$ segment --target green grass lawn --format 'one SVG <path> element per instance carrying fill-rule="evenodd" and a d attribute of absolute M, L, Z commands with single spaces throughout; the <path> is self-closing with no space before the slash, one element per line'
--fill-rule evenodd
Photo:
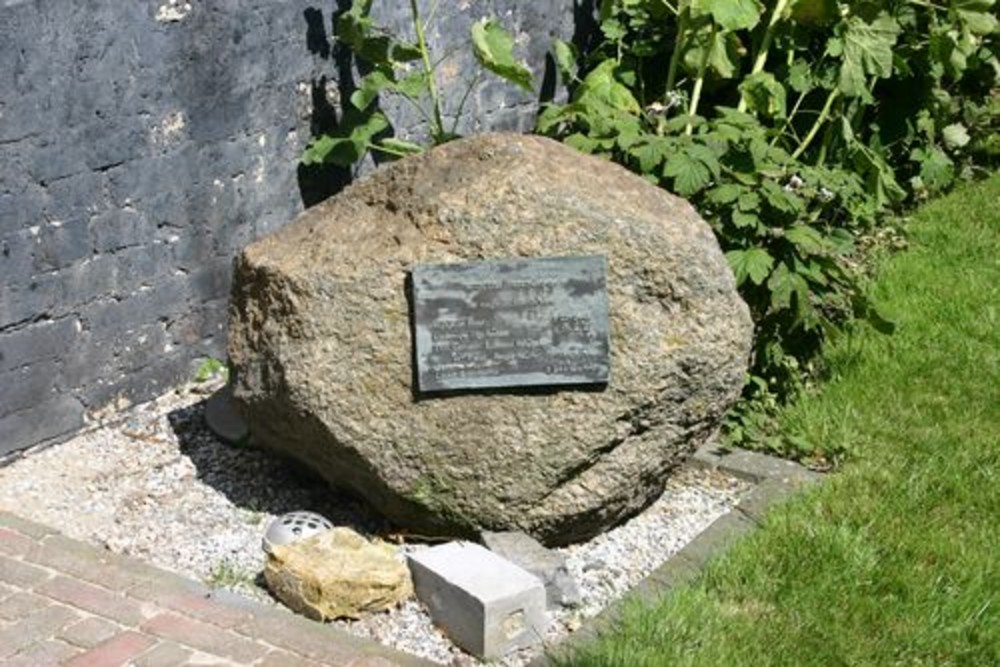
<path fill-rule="evenodd" d="M 925 206 L 907 226 L 912 248 L 889 259 L 880 271 L 874 298 L 898 324 L 891 338 L 864 330 L 834 343 L 827 352 L 834 375 L 819 394 L 804 397 L 781 416 L 784 428 L 813 442 L 830 442 L 850 453 L 850 461 L 823 485 L 772 511 L 763 528 L 715 561 L 697 583 L 669 594 L 652 606 L 632 606 L 615 632 L 575 654 L 568 665 L 793 665 L 1000 665 L 1000 317 L 1000 175 Z"/>

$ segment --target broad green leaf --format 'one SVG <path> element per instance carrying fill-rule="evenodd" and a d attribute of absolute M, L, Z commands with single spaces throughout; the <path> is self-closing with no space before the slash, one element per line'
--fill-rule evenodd
<path fill-rule="evenodd" d="M 302 159 L 302 163 L 307 166 L 318 164 L 323 164 L 327 155 L 331 152 L 338 139 L 327 135 L 323 135 L 312 140 L 304 151 Z"/>
<path fill-rule="evenodd" d="M 577 150 L 586 153 L 597 154 L 609 150 L 614 146 L 614 139 L 597 139 L 581 133 L 574 133 L 563 139 L 564 143 Z"/>
<path fill-rule="evenodd" d="M 675 142 L 665 137 L 653 136 L 648 138 L 640 144 L 632 146 L 629 150 L 629 154 L 638 160 L 641 173 L 649 173 L 654 171 L 662 164 L 666 157 L 675 147 Z"/>
<path fill-rule="evenodd" d="M 354 51 L 358 51 L 372 28 L 373 23 L 369 16 L 373 0 L 358 0 L 351 5 L 349 10 L 340 16 L 337 22 L 335 32 L 336 39 L 349 45 Z"/>
<path fill-rule="evenodd" d="M 966 25 L 972 34 L 985 35 L 990 34 L 997 30 L 998 21 L 994 11 L 995 0 L 951 0 L 951 9 L 960 21 Z"/>
<path fill-rule="evenodd" d="M 798 59 L 789 69 L 787 81 L 790 88 L 796 92 L 803 93 L 810 91 L 814 88 L 813 74 L 809 64 Z"/>
<path fill-rule="evenodd" d="M 402 42 L 394 42 L 390 50 L 390 57 L 396 62 L 403 63 L 418 60 L 422 58 L 422 53 L 418 45 Z"/>
<path fill-rule="evenodd" d="M 926 187 L 932 191 L 938 191 L 950 186 L 954 179 L 954 163 L 941 149 L 933 147 L 928 149 L 918 148 L 911 152 L 911 159 L 920 163 L 920 177 Z"/>
<path fill-rule="evenodd" d="M 905 198 L 906 192 L 901 188 L 896 180 L 894 171 L 880 152 L 858 141 L 854 141 L 849 147 L 854 159 L 856 172 L 864 178 L 866 191 L 873 194 L 878 208 L 901 201 Z"/>
<path fill-rule="evenodd" d="M 392 85 L 392 89 L 411 99 L 419 98 L 424 93 L 429 91 L 429 82 L 425 71 L 421 69 L 415 71 Z"/>
<path fill-rule="evenodd" d="M 839 125 L 841 132 L 841 136 L 844 142 L 849 145 L 855 141 L 855 134 L 849 118 L 846 116 L 841 116 Z"/>
<path fill-rule="evenodd" d="M 942 68 L 952 77 L 959 77 L 966 69 L 968 65 L 967 57 L 956 41 L 956 34 L 949 29 L 932 30 L 929 41 L 932 70 L 936 70 L 935 75 L 940 77 Z"/>
<path fill-rule="evenodd" d="M 345 124 L 336 135 L 322 135 L 311 143 L 305 152 L 302 160 L 304 165 L 321 164 L 333 164 L 346 167 L 354 164 L 363 157 L 374 136 L 390 127 L 388 120 L 382 113 L 377 112 L 367 117 L 355 120 L 353 124 Z"/>
<path fill-rule="evenodd" d="M 712 30 L 707 26 L 695 34 L 686 49 L 683 63 L 686 71 L 692 76 L 696 76 L 707 51 L 707 57 L 706 64 L 709 70 L 714 72 L 720 77 L 725 79 L 732 78 L 735 74 L 740 51 L 743 47 L 735 34 L 717 30 Z"/>
<path fill-rule="evenodd" d="M 836 253 L 844 255 L 852 253 L 855 247 L 854 238 L 851 232 L 845 229 L 839 228 L 834 228 L 827 237 L 828 242 Z"/>
<path fill-rule="evenodd" d="M 737 205 L 739 210 L 744 212 L 759 211 L 761 201 L 759 195 L 754 192 L 745 192 L 739 196 Z"/>
<path fill-rule="evenodd" d="M 643 134 L 637 124 L 622 124 L 619 128 L 615 141 L 616 145 L 623 151 L 627 151 L 641 139 Z"/>
<path fill-rule="evenodd" d="M 775 78 L 771 73 L 762 71 L 748 76 L 739 84 L 739 89 L 748 108 L 759 113 L 768 118 L 784 118 L 786 114 L 786 95 L 784 87 Z"/>
<path fill-rule="evenodd" d="M 619 20 L 611 18 L 601 22 L 600 28 L 606 39 L 610 42 L 616 42 L 626 37 L 628 33 L 626 28 Z"/>
<path fill-rule="evenodd" d="M 826 286 L 830 284 L 830 281 L 824 273 L 823 265 L 819 262 L 815 261 L 806 261 L 793 255 L 792 262 L 795 271 L 814 284 L 821 286 Z"/>
<path fill-rule="evenodd" d="M 340 16 L 335 27 L 335 35 L 337 40 L 347 45 L 361 58 L 376 66 L 391 66 L 392 62 L 390 55 L 397 44 L 387 35 L 377 29 L 369 15 L 373 0 L 359 0 L 351 5 L 351 9 Z"/>
<path fill-rule="evenodd" d="M 736 227 L 743 228 L 756 228 L 760 221 L 758 215 L 754 213 L 748 213 L 736 209 L 731 211 L 731 220 Z"/>
<path fill-rule="evenodd" d="M 577 61 L 578 54 L 575 46 L 557 38 L 553 43 L 553 54 L 564 85 L 576 80 L 578 68 Z"/>
<path fill-rule="evenodd" d="M 721 205 L 730 204 L 736 201 L 744 189 L 742 186 L 731 183 L 726 183 L 713 188 L 706 193 L 706 200 L 714 204 Z"/>
<path fill-rule="evenodd" d="M 800 213 L 803 209 L 803 202 L 798 196 L 791 192 L 784 189 L 780 186 L 770 180 L 764 180 L 761 185 L 761 192 L 769 205 L 778 211 L 790 214 L 795 214 Z"/>
<path fill-rule="evenodd" d="M 482 66 L 497 75 L 529 92 L 533 91 L 533 80 L 531 72 L 524 64 L 515 60 L 513 53 L 514 39 L 494 20 L 483 19 L 472 26 L 472 39 L 475 56 Z"/>
<path fill-rule="evenodd" d="M 393 154 L 408 155 L 413 155 L 425 152 L 425 147 L 415 143 L 395 138 L 388 138 L 378 142 L 378 147 L 382 148 Z"/>
<path fill-rule="evenodd" d="M 840 16 L 836 0 L 792 0 L 790 10 L 790 17 L 796 23 L 809 27 L 824 27 L 834 22 Z"/>
<path fill-rule="evenodd" d="M 572 121 L 576 118 L 576 113 L 573 105 L 563 105 L 550 103 L 543 106 L 536 123 L 536 131 L 542 134 L 549 134 L 554 132 L 565 123 Z"/>
<path fill-rule="evenodd" d="M 742 285 L 747 279 L 756 285 L 761 285 L 766 280 L 774 265 L 774 258 L 762 247 L 753 247 L 745 250 L 733 250 L 726 253 L 726 258 L 733 271 L 738 285 Z"/>
<path fill-rule="evenodd" d="M 893 49 L 900 30 L 896 21 L 883 12 L 877 19 L 869 24 L 856 15 L 847 20 L 843 36 L 843 60 L 841 64 L 839 86 L 842 93 L 854 97 L 867 95 L 866 75 L 870 75 L 881 78 L 888 78 L 892 72 Z"/>
<path fill-rule="evenodd" d="M 722 78 L 729 79 L 734 76 L 736 69 L 736 61 L 741 46 L 735 34 L 717 31 L 709 38 L 709 55 L 707 63 L 708 67 Z"/>
<path fill-rule="evenodd" d="M 378 96 L 380 92 L 392 83 L 392 79 L 383 70 L 374 70 L 360 81 L 358 88 L 350 95 L 350 101 L 358 110 L 363 111 L 368 108 L 371 104 Z"/>
<path fill-rule="evenodd" d="M 688 146 L 684 149 L 688 154 L 702 162 L 708 169 L 711 173 L 713 178 L 717 180 L 721 178 L 721 166 L 715 153 L 708 147 L 701 144 L 695 143 Z"/>
<path fill-rule="evenodd" d="M 966 146 L 970 142 L 970 137 L 966 128 L 960 123 L 955 123 L 944 127 L 942 134 L 945 144 L 950 148 L 954 149 Z"/>
<path fill-rule="evenodd" d="M 663 170 L 663 175 L 674 179 L 674 189 L 677 194 L 687 197 L 696 193 L 708 185 L 711 179 L 711 174 L 708 167 L 699 159 L 682 150 L 678 150 L 669 156 Z"/>
<path fill-rule="evenodd" d="M 693 16 L 711 15 L 715 22 L 723 28 L 732 31 L 752 28 L 757 25 L 764 10 L 764 6 L 757 0 L 690 0 L 690 8 Z"/>
<path fill-rule="evenodd" d="M 844 47 L 844 42 L 842 38 L 838 36 L 833 36 L 828 39 L 826 49 L 826 54 L 835 58 L 839 58 L 843 55 Z"/>
<path fill-rule="evenodd" d="M 721 116 L 721 120 L 727 124 L 736 127 L 748 130 L 752 130 L 759 127 L 759 122 L 754 116 L 731 107 L 720 106 L 716 108 L 717 113 Z"/>
<path fill-rule="evenodd" d="M 795 245 L 798 250 L 804 255 L 808 255 L 823 254 L 827 249 L 827 245 L 823 236 L 820 232 L 813 228 L 806 225 L 796 225 L 784 231 L 784 237 Z"/>
<path fill-rule="evenodd" d="M 615 77 L 617 62 L 613 59 L 607 59 L 601 63 L 586 76 L 574 95 L 574 100 L 585 104 L 595 100 L 602 102 L 615 109 L 637 115 L 641 114 L 641 107 L 627 87 L 617 81 Z"/>
<path fill-rule="evenodd" d="M 772 273 L 767 283 L 771 293 L 771 305 L 773 309 L 778 310 L 791 308 L 793 295 L 797 298 L 800 308 L 804 307 L 800 304 L 808 304 L 809 294 L 809 288 L 804 278 L 790 270 L 787 264 L 781 263 Z"/>
<path fill-rule="evenodd" d="M 699 115 L 693 115 L 682 113 L 670 119 L 665 123 L 665 130 L 669 133 L 679 133 L 685 130 L 688 125 L 696 129 L 705 123 L 705 118 Z"/>

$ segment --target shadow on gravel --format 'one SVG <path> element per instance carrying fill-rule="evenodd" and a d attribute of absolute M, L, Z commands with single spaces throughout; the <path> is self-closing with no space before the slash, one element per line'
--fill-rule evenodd
<path fill-rule="evenodd" d="M 208 429 L 203 417 L 207 398 L 202 401 L 168 413 L 168 421 L 178 440 L 181 452 L 196 466 L 198 480 L 222 494 L 234 505 L 249 512 L 276 515 L 298 510 L 314 511 L 326 517 L 337 526 L 349 527 L 363 534 L 384 536 L 391 530 L 390 525 L 363 502 L 332 489 L 325 481 L 295 462 L 262 450 L 228 444 L 220 440 Z"/>

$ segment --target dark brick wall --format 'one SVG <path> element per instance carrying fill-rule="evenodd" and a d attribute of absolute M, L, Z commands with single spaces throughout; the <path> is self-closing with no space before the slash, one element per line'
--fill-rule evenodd
<path fill-rule="evenodd" d="M 232 256 L 241 246 L 289 221 L 304 205 L 334 191 L 354 174 L 298 171 L 296 161 L 313 128 L 327 125 L 352 71 L 341 53 L 324 47 L 332 13 L 345 3 L 265 0 L 81 0 L 74 2 L 4 0 L 0 2 L 0 454 L 66 437 L 87 423 L 96 411 L 123 399 L 134 402 L 148 399 L 190 375 L 196 358 L 224 355 L 225 314 Z M 519 49 L 543 83 L 546 51 L 553 35 L 569 37 L 574 31 L 574 0 L 441 0 L 431 38 L 441 53 L 465 42 L 473 20 L 494 14 L 518 35 Z M 465 131 L 530 128 L 536 100 L 488 77 L 477 84 L 459 128 Z M 452 112 L 471 72 L 468 49 L 462 49 L 443 69 L 448 112 Z M 405 26 L 408 3 L 384 1 L 381 19 L 388 26 Z M 415 114 L 398 108 L 394 114 L 404 137 L 421 133 Z"/>

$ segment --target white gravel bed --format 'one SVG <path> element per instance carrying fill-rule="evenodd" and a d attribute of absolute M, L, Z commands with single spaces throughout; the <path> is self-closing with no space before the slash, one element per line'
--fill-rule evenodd
<path fill-rule="evenodd" d="M 288 511 L 303 509 L 319 512 L 338 525 L 346 525 L 368 535 L 392 536 L 392 528 L 360 502 L 334 494 L 321 480 L 281 459 L 261 451 L 229 446 L 217 440 L 205 426 L 202 417 L 205 395 L 219 384 L 187 385 L 156 400 L 110 416 L 96 428 L 58 446 L 32 452 L 0 469 L 0 507 L 57 529 L 65 534 L 270 604 L 276 604 L 263 587 L 261 537 L 270 520 Z M 568 567 L 582 590 L 583 604 L 576 609 L 555 611 L 544 643 L 556 643 L 628 590 L 735 504 L 747 484 L 722 474 L 684 468 L 670 478 L 663 496 L 637 517 L 585 543 L 557 549 L 567 556 Z M 396 610 L 357 621 L 335 621 L 350 632 L 441 663 L 460 665 L 480 664 L 452 645 L 432 623 L 418 602 L 410 600 Z M 535 654 L 529 651 L 508 656 L 501 664 L 520 665 Z M 404 550 L 428 548 L 411 543 Z"/>

